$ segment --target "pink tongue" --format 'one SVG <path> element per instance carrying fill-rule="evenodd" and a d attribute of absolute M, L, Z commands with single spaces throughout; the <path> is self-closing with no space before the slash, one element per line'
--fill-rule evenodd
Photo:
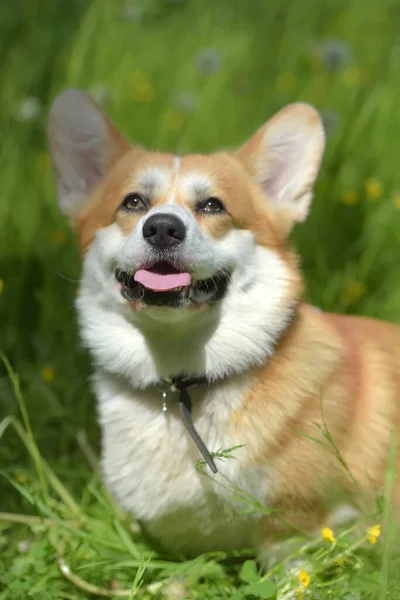
<path fill-rule="evenodd" d="M 164 274 L 159 274 L 146 270 L 138 270 L 133 279 L 145 287 L 153 291 L 160 292 L 172 290 L 178 287 L 185 286 L 189 286 L 191 281 L 191 277 L 189 273 Z"/>

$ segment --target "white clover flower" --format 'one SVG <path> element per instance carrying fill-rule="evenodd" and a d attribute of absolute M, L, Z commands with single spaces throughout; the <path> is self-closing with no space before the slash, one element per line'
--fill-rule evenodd
<path fill-rule="evenodd" d="M 17 105 L 15 112 L 15 118 L 19 121 L 24 122 L 28 122 L 36 120 L 41 116 L 42 112 L 42 107 L 41 102 L 37 98 L 32 96 L 28 96 Z"/>
<path fill-rule="evenodd" d="M 173 579 L 163 587 L 162 596 L 164 600 L 182 600 L 188 597 L 188 589 L 181 580 L 177 579 Z"/>
<path fill-rule="evenodd" d="M 30 548 L 31 545 L 29 540 L 22 540 L 17 543 L 17 548 L 19 553 L 24 554 L 28 552 Z"/>
<path fill-rule="evenodd" d="M 129 21 L 138 22 L 142 20 L 144 13 L 143 8 L 136 4 L 128 4 L 122 9 L 121 13 L 121 17 L 125 20 Z"/>
<path fill-rule="evenodd" d="M 222 64 L 222 60 L 221 56 L 217 52 L 217 51 L 211 48 L 206 48 L 201 50 L 197 53 L 195 57 L 195 61 L 197 69 L 201 74 L 205 75 L 209 75 L 218 72 L 221 68 Z"/>
<path fill-rule="evenodd" d="M 322 63 L 328 71 L 336 71 L 341 69 L 348 65 L 352 60 L 352 53 L 348 44 L 341 40 L 327 40 L 319 45 L 318 49 Z"/>
<path fill-rule="evenodd" d="M 194 111 L 197 107 L 199 102 L 198 97 L 194 92 L 188 91 L 184 91 L 177 95 L 175 101 L 175 105 L 177 109 L 185 112 L 190 112 Z"/>

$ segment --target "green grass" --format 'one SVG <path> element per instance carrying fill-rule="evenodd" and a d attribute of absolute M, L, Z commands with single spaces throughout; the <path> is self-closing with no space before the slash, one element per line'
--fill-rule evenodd
<path fill-rule="evenodd" d="M 159 555 L 110 500 L 102 488 L 93 459 L 100 453 L 94 401 L 88 384 L 89 360 L 79 346 L 73 304 L 79 272 L 79 262 L 73 236 L 57 209 L 45 138 L 46 112 L 55 93 L 70 85 L 100 94 L 114 121 L 133 140 L 152 147 L 179 152 L 237 146 L 278 109 L 291 101 L 304 100 L 316 106 L 330 124 L 327 149 L 310 218 L 293 234 L 302 256 L 308 299 L 324 309 L 369 315 L 400 322 L 400 207 L 398 98 L 400 93 L 400 7 L 395 0 L 270 1 L 208 0 L 86 1 L 16 0 L 0 5 L 0 108 L 0 226 L 0 347 L 12 368 L 0 365 L 0 511 L 14 514 L 0 519 L 0 600 L 41 599 L 81 599 L 93 597 L 82 580 L 111 592 L 111 581 L 128 597 L 217 599 L 274 596 L 289 598 L 300 585 L 298 568 L 280 563 L 260 581 L 252 555 L 206 555 L 192 561 Z M 358 530 L 335 532 L 337 542 L 305 541 L 292 553 L 305 559 L 311 585 L 304 589 L 306 598 L 370 599 L 400 598 L 399 552 L 394 534 L 380 537 L 375 545 L 368 544 L 366 528 L 375 523 L 368 519 Z M 20 121 L 21 104 L 29 95 L 40 100 L 41 112 L 29 121 Z M 198 52 L 212 47 L 214 73 L 198 72 Z M 390 501 L 381 501 L 376 517 L 390 534 Z M 394 474 L 388 469 L 386 500 Z M 345 554 L 345 568 L 332 562 Z M 328 40 L 336 40 L 334 48 L 322 45 Z M 141 6 L 140 20 L 133 9 L 128 7 Z"/>

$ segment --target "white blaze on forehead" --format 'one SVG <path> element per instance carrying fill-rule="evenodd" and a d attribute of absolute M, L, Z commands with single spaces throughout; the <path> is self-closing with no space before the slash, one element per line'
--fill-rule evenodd
<path fill-rule="evenodd" d="M 175 204 L 176 202 L 176 197 L 178 182 L 180 174 L 180 172 L 181 158 L 178 156 L 174 156 L 173 165 L 174 181 L 172 193 L 167 202 L 167 204 Z"/>
<path fill-rule="evenodd" d="M 179 176 L 180 167 L 181 159 L 179 156 L 174 156 L 174 169 L 176 176 Z"/>

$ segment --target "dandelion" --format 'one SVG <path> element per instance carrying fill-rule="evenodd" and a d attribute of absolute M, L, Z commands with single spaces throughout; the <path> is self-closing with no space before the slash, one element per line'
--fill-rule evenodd
<path fill-rule="evenodd" d="M 345 190 L 342 195 L 342 199 L 343 203 L 349 206 L 351 206 L 357 204 L 358 200 L 358 196 L 356 191 L 354 190 Z"/>
<path fill-rule="evenodd" d="M 332 530 L 333 529 L 327 528 L 329 527 L 324 527 L 321 532 L 321 535 L 324 540 L 330 542 L 330 543 L 334 543 L 336 539 Z"/>
<path fill-rule="evenodd" d="M 137 71 L 132 74 L 131 78 L 131 82 L 133 94 L 134 98 L 139 102 L 149 103 L 153 101 L 155 95 L 155 91 L 150 81 L 146 75 L 140 71 Z"/>
<path fill-rule="evenodd" d="M 166 111 L 163 117 L 163 123 L 166 128 L 172 131 L 178 130 L 182 127 L 184 120 L 183 115 L 178 111 L 170 109 Z"/>
<path fill-rule="evenodd" d="M 276 86 L 278 91 L 288 93 L 294 91 L 297 85 L 297 77 L 293 73 L 287 72 L 283 72 L 278 75 L 276 82 Z"/>
<path fill-rule="evenodd" d="M 50 366 L 44 366 L 41 372 L 42 378 L 46 383 L 51 383 L 55 378 L 54 369 Z"/>
<path fill-rule="evenodd" d="M 351 66 L 353 67 L 347 67 L 343 72 L 343 80 L 345 84 L 346 85 L 350 87 L 354 87 L 360 84 L 361 76 L 359 69 L 357 67 Z"/>
<path fill-rule="evenodd" d="M 211 48 L 205 48 L 198 52 L 195 57 L 195 61 L 197 69 L 202 75 L 210 75 L 217 72 L 221 69 L 222 63 L 221 56 L 217 52 L 217 51 Z"/>
<path fill-rule="evenodd" d="M 306 571 L 302 569 L 299 574 L 299 580 L 301 585 L 305 588 L 306 588 L 309 586 L 310 582 L 310 577 Z"/>
<path fill-rule="evenodd" d="M 342 69 L 350 63 L 352 59 L 352 54 L 350 48 L 347 43 L 341 40 L 328 40 L 320 44 L 319 49 L 320 58 L 323 66 L 329 71 L 333 72 Z"/>
<path fill-rule="evenodd" d="M 18 104 L 15 113 L 15 117 L 18 121 L 23 122 L 30 122 L 38 119 L 42 112 L 42 106 L 38 98 L 32 96 L 28 96 Z"/>
<path fill-rule="evenodd" d="M 5 283 L 4 285 L 4 280 L 0 278 L 0 295 L 2 295 L 4 291 Z"/>
<path fill-rule="evenodd" d="M 370 528 L 369 528 L 367 533 L 368 535 L 368 540 L 370 544 L 376 544 L 377 540 L 377 539 L 381 534 L 381 525 L 377 524 Z"/>
<path fill-rule="evenodd" d="M 175 101 L 176 106 L 178 110 L 185 112 L 192 112 L 197 108 L 198 104 L 198 99 L 197 95 L 193 92 L 189 91 L 184 91 L 178 95 Z"/>
<path fill-rule="evenodd" d="M 66 233 L 62 230 L 51 230 L 49 234 L 49 240 L 51 244 L 57 247 L 63 246 L 67 238 Z"/>
<path fill-rule="evenodd" d="M 344 291 L 342 297 L 342 301 L 345 306 L 349 306 L 354 304 L 365 294 L 367 289 L 365 283 L 361 281 L 351 281 L 347 286 Z"/>
<path fill-rule="evenodd" d="M 377 200 L 382 197 L 383 193 L 383 186 L 376 178 L 372 177 L 366 180 L 365 184 L 366 192 L 370 200 Z"/>

